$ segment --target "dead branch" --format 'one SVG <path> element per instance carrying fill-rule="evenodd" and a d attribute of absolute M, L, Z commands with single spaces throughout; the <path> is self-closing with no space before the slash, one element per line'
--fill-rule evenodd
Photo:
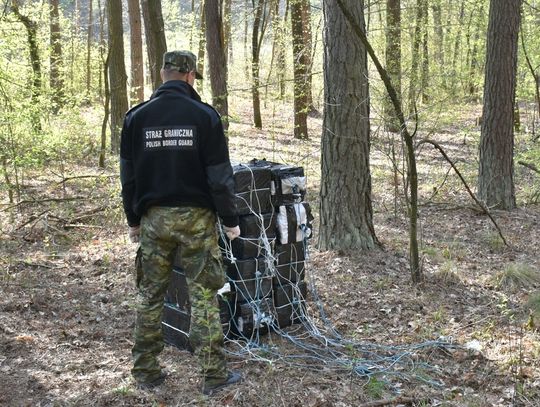
<path fill-rule="evenodd" d="M 16 230 L 20 230 L 21 229 L 30 223 L 39 219 L 40 218 L 50 210 L 48 209 L 46 210 L 41 212 L 37 215 L 33 215 L 26 221 L 16 228 Z"/>
<path fill-rule="evenodd" d="M 77 175 L 66 177 L 65 177 L 60 181 L 56 183 L 59 184 L 63 184 L 68 181 L 76 179 L 91 178 L 113 178 L 119 176 L 117 175 L 96 174 L 96 175 L 89 174 L 85 175 Z"/>
<path fill-rule="evenodd" d="M 371 407 L 390 406 L 394 405 L 403 404 L 409 405 L 413 403 L 418 402 L 419 400 L 415 398 L 405 397 L 396 397 L 398 398 L 390 399 L 385 399 L 373 401 L 365 403 L 358 405 L 358 407 Z"/>
<path fill-rule="evenodd" d="M 63 226 L 64 229 L 73 229 L 77 228 L 82 229 L 103 229 L 103 226 L 90 225 L 82 224 L 74 224 L 70 223 Z"/>
<path fill-rule="evenodd" d="M 418 142 L 417 146 L 424 144 L 430 144 L 434 146 L 442 155 L 445 159 L 452 167 L 462 182 L 465 188 L 471 197 L 475 202 L 481 209 L 483 213 L 487 215 L 493 223 L 505 245 L 509 246 L 500 228 L 495 220 L 491 214 L 488 207 L 484 203 L 477 199 L 475 195 L 471 190 L 464 178 L 453 162 L 448 156 L 442 147 L 436 142 L 432 140 L 428 139 L 423 139 Z"/>
<path fill-rule="evenodd" d="M 62 202 L 67 201 L 84 200 L 88 200 L 95 199 L 90 197 L 84 196 L 75 196 L 77 197 L 57 198 L 50 198 L 40 199 L 24 200 L 20 201 L 1 210 L 2 211 L 7 211 L 17 207 L 22 206 L 28 204 L 39 204 L 49 202 Z"/>
<path fill-rule="evenodd" d="M 535 172 L 540 174 L 540 171 L 534 164 L 525 162 L 523 161 L 518 161 L 518 165 L 519 164 L 528 168 Z"/>

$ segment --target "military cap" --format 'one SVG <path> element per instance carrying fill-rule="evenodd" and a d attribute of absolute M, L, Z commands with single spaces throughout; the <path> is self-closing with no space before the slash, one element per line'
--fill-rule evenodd
<path fill-rule="evenodd" d="M 175 51 L 165 52 L 163 56 L 163 69 L 167 66 L 180 72 L 185 73 L 193 71 L 197 72 L 196 73 L 196 79 L 203 79 L 202 75 L 197 71 L 196 56 L 192 52 L 185 50 L 177 50 Z"/>

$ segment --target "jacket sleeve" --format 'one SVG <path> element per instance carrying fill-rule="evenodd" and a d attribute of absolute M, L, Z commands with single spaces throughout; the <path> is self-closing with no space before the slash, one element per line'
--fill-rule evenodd
<path fill-rule="evenodd" d="M 121 192 L 124 210 L 126 217 L 129 226 L 136 226 L 140 224 L 140 217 L 133 212 L 133 207 L 135 192 L 135 174 L 132 153 L 132 145 L 131 134 L 129 130 L 129 116 L 126 116 L 121 133 L 120 158 L 120 175 L 122 190 Z"/>
<path fill-rule="evenodd" d="M 215 121 L 208 137 L 202 151 L 204 164 L 209 188 L 216 210 L 224 225 L 230 227 L 237 226 L 239 222 L 235 200 L 234 187 L 235 187 L 232 168 L 230 162 L 228 149 L 221 121 L 218 117 Z"/>

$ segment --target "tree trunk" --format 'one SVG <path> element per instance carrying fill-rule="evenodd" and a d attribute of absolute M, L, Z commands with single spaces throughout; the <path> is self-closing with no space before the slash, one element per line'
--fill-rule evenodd
<path fill-rule="evenodd" d="M 141 103 L 144 99 L 144 69 L 143 56 L 142 37 L 141 14 L 139 0 L 128 0 L 128 10 L 130 26 L 131 72 L 131 88 L 130 97 L 131 105 Z"/>
<path fill-rule="evenodd" d="M 422 44 L 422 58 L 421 83 L 421 89 L 422 103 L 427 103 L 429 99 L 428 93 L 429 81 L 429 64 L 428 41 L 428 0 L 421 0 L 421 10 Z"/>
<path fill-rule="evenodd" d="M 456 95 L 457 70 L 457 66 L 461 44 L 461 30 L 454 34 L 456 35 L 454 46 L 450 75 L 450 89 L 451 95 Z M 459 25 L 463 25 L 464 17 L 465 10 L 464 6 L 465 2 L 463 0 L 461 3 L 459 15 Z"/>
<path fill-rule="evenodd" d="M 152 82 L 152 86 L 155 91 L 161 84 L 160 72 L 162 65 L 163 55 L 167 50 L 162 11 L 161 0 L 141 0 L 142 11 L 144 22 L 149 68 Z M 111 85 L 114 83 L 111 80 Z"/>
<path fill-rule="evenodd" d="M 411 57 L 411 66 L 410 79 L 408 93 L 408 111 L 410 115 L 414 112 L 414 107 L 416 104 L 419 85 L 418 81 L 420 61 L 420 46 L 422 38 L 422 0 L 416 0 L 416 12 L 414 34 L 412 42 Z"/>
<path fill-rule="evenodd" d="M 434 37 L 434 60 L 436 64 L 436 68 L 438 72 L 442 72 L 444 65 L 444 33 L 442 23 L 442 19 L 441 0 L 434 0 L 432 3 L 432 8 L 434 27 L 435 36 Z M 440 75 L 442 78 L 442 84 L 446 89 L 446 75 Z"/>
<path fill-rule="evenodd" d="M 401 0 L 387 0 L 386 5 L 386 69 L 391 79 L 393 85 L 401 101 Z M 384 109 L 385 125 L 386 129 L 393 132 L 398 132 L 400 127 L 399 122 L 395 114 L 393 105 L 389 97 L 386 97 Z"/>
<path fill-rule="evenodd" d="M 480 160 L 478 182 L 478 196 L 489 207 L 494 207 L 502 209 L 512 209 L 516 206 L 513 176 L 513 149 L 514 145 L 513 122 L 515 99 L 517 60 L 517 45 L 520 20 L 521 0 L 491 0 L 490 6 L 486 53 L 483 120 L 481 128 L 480 151 Z"/>
<path fill-rule="evenodd" d="M 223 0 L 223 39 L 225 54 L 225 58 L 227 65 L 232 64 L 232 48 L 233 42 L 232 44 L 231 27 L 231 14 L 232 0 Z"/>
<path fill-rule="evenodd" d="M 49 0 L 50 11 L 50 45 L 51 49 L 50 54 L 50 85 L 52 96 L 52 108 L 53 112 L 57 112 L 63 105 L 64 93 L 64 84 L 61 71 L 62 61 L 61 30 L 59 16 L 59 0 Z"/>
<path fill-rule="evenodd" d="M 205 6 L 205 0 L 201 0 L 200 19 L 199 43 L 198 47 L 197 66 L 197 71 L 202 75 L 204 75 L 204 68 L 206 41 L 206 29 Z M 201 82 L 202 85 L 202 79 Z"/>
<path fill-rule="evenodd" d="M 309 0 L 295 0 L 300 1 L 303 37 L 306 68 L 304 82 L 305 80 L 306 101 L 308 109 L 308 113 L 316 113 L 313 103 L 312 90 L 312 54 L 311 54 L 313 47 L 311 24 L 311 6 Z"/>
<path fill-rule="evenodd" d="M 321 145 L 321 170 L 319 247 L 324 250 L 371 249 L 377 244 L 372 220 L 371 181 L 369 162 L 370 145 L 369 96 L 366 49 L 358 40 L 348 25 L 335 0 L 323 1 L 323 9 L 325 22 L 324 71 L 324 94 L 325 104 Z M 363 1 L 347 0 L 343 1 L 364 30 Z"/>
<path fill-rule="evenodd" d="M 101 68 L 99 71 L 98 85 L 99 93 L 99 98 L 103 100 L 104 94 L 104 76 L 107 70 L 103 65 L 105 60 L 103 56 L 105 52 L 106 47 L 105 36 L 105 25 L 106 13 L 103 7 L 102 8 L 101 0 L 98 0 L 99 20 L 99 48 Z"/>
<path fill-rule="evenodd" d="M 38 45 L 37 30 L 37 23 L 26 16 L 21 14 L 19 10 L 19 4 L 18 0 L 12 0 L 11 5 L 11 10 L 26 29 L 28 45 L 29 47 L 30 61 L 32 69 L 31 100 L 33 104 L 37 107 L 39 102 L 39 98 L 41 94 L 41 86 L 42 82 L 41 75 L 42 71 Z M 41 126 L 39 112 L 35 108 L 32 117 L 32 126 L 35 131 L 41 131 Z"/>
<path fill-rule="evenodd" d="M 306 48 L 306 32 L 304 12 L 305 7 L 302 0 L 291 0 L 290 4 L 291 10 L 291 23 L 292 33 L 293 55 L 294 89 L 294 137 L 301 139 L 308 139 L 307 117 L 310 109 L 309 100 L 310 91 L 307 79 L 308 71 L 308 67 L 310 64 L 310 55 L 311 49 Z"/>
<path fill-rule="evenodd" d="M 259 91 L 260 79 L 259 75 L 260 69 L 259 65 L 260 47 L 261 42 L 259 40 L 263 36 L 259 34 L 262 29 L 262 14 L 265 4 L 265 0 L 257 0 L 254 12 L 256 13 L 253 21 L 252 40 L 252 59 L 251 63 L 252 71 L 252 97 L 253 113 L 254 127 L 261 129 L 262 127 L 262 121 L 260 103 L 260 96 Z"/>
<path fill-rule="evenodd" d="M 468 89 L 469 95 L 473 97 L 476 100 L 480 99 L 477 97 L 478 91 L 478 84 L 477 77 L 479 73 L 479 67 L 478 54 L 480 37 L 480 33 L 483 29 L 483 27 L 478 21 L 475 25 L 475 30 L 472 42 L 472 46 L 468 82 L 469 82 Z M 483 5 L 480 5 L 479 14 L 481 17 L 484 10 Z"/>
<path fill-rule="evenodd" d="M 219 0 L 205 0 L 206 31 L 206 40 L 209 70 L 213 104 L 216 109 L 221 115 L 224 129 L 228 130 L 228 102 L 227 79 L 226 49 L 224 48 L 223 37 L 223 23 L 221 19 Z"/>
<path fill-rule="evenodd" d="M 87 42 L 86 65 L 86 88 L 87 96 L 86 98 L 89 103 L 90 100 L 90 93 L 92 88 L 91 83 L 92 76 L 91 67 L 91 55 L 92 47 L 93 25 L 93 0 L 89 0 L 88 6 L 89 8 L 88 18 L 87 33 Z"/>
<path fill-rule="evenodd" d="M 111 98 L 111 151 L 115 154 L 119 153 L 120 139 L 120 134 L 125 114 L 128 109 L 127 86 L 127 78 L 124 57 L 123 28 L 122 23 L 122 3 L 119 1 L 107 1 L 108 32 L 109 44 L 109 79 Z"/>

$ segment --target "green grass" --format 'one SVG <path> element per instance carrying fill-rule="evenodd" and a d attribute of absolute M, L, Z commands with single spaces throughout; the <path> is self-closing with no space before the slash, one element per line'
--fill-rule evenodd
<path fill-rule="evenodd" d="M 493 277 L 495 285 L 498 289 L 509 289 L 530 288 L 540 283 L 540 272 L 527 264 L 521 263 L 510 263 L 505 266 L 503 270 L 499 272 Z"/>

